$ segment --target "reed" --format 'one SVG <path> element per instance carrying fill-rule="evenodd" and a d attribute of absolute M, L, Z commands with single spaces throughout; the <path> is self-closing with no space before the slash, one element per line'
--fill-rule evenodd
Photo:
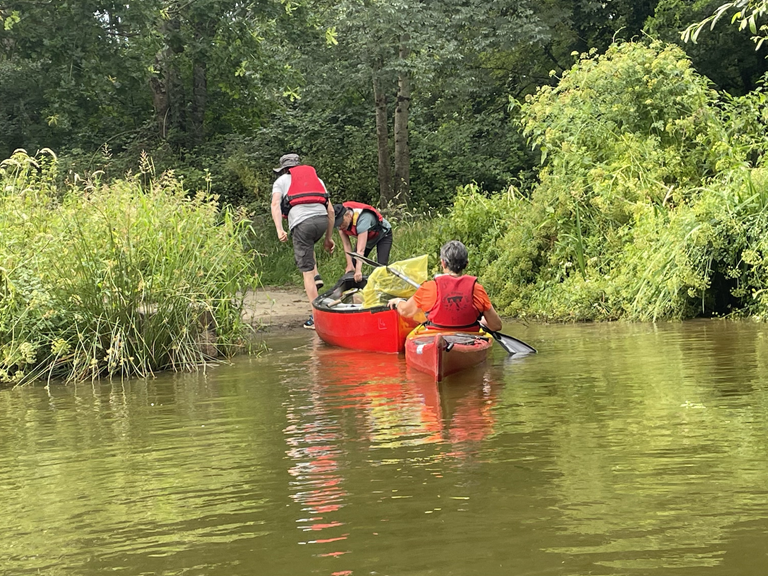
<path fill-rule="evenodd" d="M 72 380 L 117 375 L 148 376 L 161 369 L 186 370 L 204 366 L 218 355 L 228 356 L 247 344 L 249 327 L 241 320 L 242 294 L 255 279 L 252 260 L 241 242 L 249 223 L 229 210 L 219 211 L 215 199 L 205 192 L 190 197 L 172 173 L 155 176 L 150 159 L 144 158 L 139 174 L 105 185 L 95 179 L 84 181 L 75 176 L 65 189 L 57 189 L 56 157 L 48 150 L 34 158 L 20 150 L 0 165 L 0 293 L 0 382 L 21 383 L 40 378 Z"/>

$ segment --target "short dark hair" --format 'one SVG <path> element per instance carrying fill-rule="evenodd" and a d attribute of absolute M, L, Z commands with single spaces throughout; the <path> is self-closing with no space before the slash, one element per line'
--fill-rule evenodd
<path fill-rule="evenodd" d="M 460 273 L 465 269 L 468 264 L 468 251 L 465 245 L 459 241 L 455 240 L 451 240 L 442 246 L 440 252 L 440 257 L 443 261 L 448 269 L 455 273 Z"/>

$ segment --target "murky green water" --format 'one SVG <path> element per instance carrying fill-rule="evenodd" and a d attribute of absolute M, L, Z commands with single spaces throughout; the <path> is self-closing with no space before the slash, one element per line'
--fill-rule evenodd
<path fill-rule="evenodd" d="M 203 375 L 167 375 L 154 380 L 0 390 L 0 575 L 94 575 L 107 573 L 133 575 L 442 575 L 764 575 L 768 569 L 768 329 L 764 325 L 701 322 L 667 325 L 510 326 L 508 331 L 540 349 L 540 355 L 509 361 L 497 349 L 491 365 L 437 385 L 406 369 L 402 358 L 327 348 L 312 334 L 270 339 L 273 352 L 260 358 L 243 358 Z"/>

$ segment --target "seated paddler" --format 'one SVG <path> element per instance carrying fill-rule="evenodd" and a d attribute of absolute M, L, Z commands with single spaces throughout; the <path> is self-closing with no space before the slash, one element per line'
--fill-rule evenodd
<path fill-rule="evenodd" d="M 409 299 L 395 298 L 389 301 L 389 306 L 397 309 L 398 313 L 407 318 L 419 318 L 423 313 L 427 319 L 425 327 L 431 330 L 444 330 L 470 332 L 479 331 L 481 323 L 492 331 L 499 331 L 502 327 L 502 322 L 483 287 L 474 276 L 470 276 L 463 273 L 468 264 L 468 250 L 460 241 L 452 240 L 443 245 L 440 252 L 440 261 L 443 273 L 436 276 L 434 280 L 426 281 Z"/>

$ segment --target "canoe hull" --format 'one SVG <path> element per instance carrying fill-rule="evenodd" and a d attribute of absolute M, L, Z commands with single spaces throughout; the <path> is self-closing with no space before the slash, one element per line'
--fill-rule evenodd
<path fill-rule="evenodd" d="M 329 344 L 349 349 L 389 353 L 398 353 L 403 352 L 407 335 L 415 328 L 417 324 L 404 319 L 394 310 L 374 308 L 357 312 L 335 312 L 316 309 L 313 311 L 316 331 L 322 340 Z"/>
<path fill-rule="evenodd" d="M 396 311 L 383 306 L 368 309 L 336 307 L 328 306 L 327 302 L 340 295 L 346 290 L 363 285 L 354 283 L 351 279 L 343 278 L 334 288 L 319 296 L 313 303 L 313 313 L 316 331 L 321 339 L 328 344 L 349 349 L 387 353 L 400 353 L 404 351 L 406 337 L 418 325 L 415 321 L 401 317 Z"/>
<path fill-rule="evenodd" d="M 483 334 L 472 333 L 415 331 L 408 336 L 405 346 L 406 363 L 415 369 L 430 375 L 438 382 L 450 375 L 478 365 L 485 361 L 493 342 L 492 338 Z"/>

